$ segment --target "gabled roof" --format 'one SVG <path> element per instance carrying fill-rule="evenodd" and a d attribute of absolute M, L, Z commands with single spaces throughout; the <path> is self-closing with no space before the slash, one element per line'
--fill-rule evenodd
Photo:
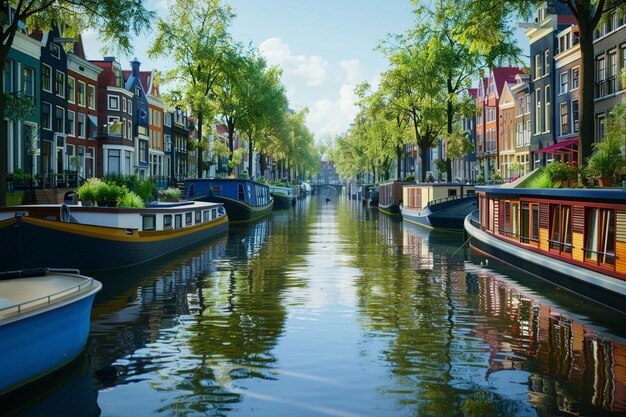
<path fill-rule="evenodd" d="M 469 88 L 468 90 L 468 94 L 472 99 L 476 100 L 476 99 L 478 95 L 478 88 Z"/>
<path fill-rule="evenodd" d="M 498 96 L 501 94 L 506 82 L 515 83 L 515 78 L 517 74 L 524 73 L 523 69 L 516 67 L 497 67 L 492 69 L 492 78 L 495 83 Z"/>

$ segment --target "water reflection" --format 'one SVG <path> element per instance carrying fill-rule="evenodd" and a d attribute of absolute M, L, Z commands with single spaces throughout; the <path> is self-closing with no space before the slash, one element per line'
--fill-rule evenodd
<path fill-rule="evenodd" d="M 86 401 L 84 412 L 72 411 L 74 415 L 139 416 L 154 414 L 170 415 L 341 416 L 394 415 L 536 416 L 626 414 L 626 352 L 622 317 L 598 307 L 582 310 L 575 300 L 516 272 L 476 258 L 463 245 L 463 234 L 427 230 L 385 215 L 354 200 L 312 197 L 299 201 L 294 209 L 274 212 L 271 218 L 245 226 L 233 226 L 226 237 L 150 265 L 97 276 L 106 285 L 96 299 L 92 317 L 92 331 L 87 346 L 90 370 L 54 385 Z M 37 411 L 54 406 L 37 402 L 52 385 L 29 390 L 28 407 Z M 18 403 L 12 403 L 13 415 L 38 415 Z"/>

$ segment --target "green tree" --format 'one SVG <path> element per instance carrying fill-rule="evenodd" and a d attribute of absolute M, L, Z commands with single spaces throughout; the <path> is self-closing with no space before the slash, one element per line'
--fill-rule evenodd
<path fill-rule="evenodd" d="M 216 83 L 224 67 L 225 53 L 232 41 L 228 28 L 234 16 L 229 5 L 222 4 L 221 0 L 176 0 L 171 6 L 167 19 L 159 18 L 157 22 L 157 36 L 149 52 L 150 57 L 165 56 L 171 57 L 176 65 L 165 74 L 165 80 L 173 85 L 172 93 L 166 95 L 167 102 L 174 107 L 189 107 L 197 119 L 198 138 L 200 151 L 198 155 L 199 177 L 203 176 L 202 150 L 206 149 L 207 135 L 203 134 L 204 121 L 213 119 L 210 101 L 215 95 Z"/>
<path fill-rule="evenodd" d="M 5 63 L 16 35 L 20 29 L 20 22 L 24 22 L 29 30 L 38 29 L 42 31 L 50 30 L 54 25 L 63 24 L 64 28 L 63 36 L 77 38 L 82 30 L 89 28 L 97 28 L 103 41 L 109 45 L 113 45 L 122 52 L 129 53 L 132 49 L 131 36 L 148 29 L 154 16 L 154 12 L 148 11 L 141 0 L 10 0 L 4 2 L 0 14 L 0 25 L 2 29 L 0 36 L 0 62 Z M 0 129 L 0 206 L 6 206 L 7 180 L 7 133 L 5 129 Z M 5 120 L 6 98 L 5 94 L 0 94 L 0 120 Z M 4 91 L 4 77 L 0 77 L 0 91 Z"/>

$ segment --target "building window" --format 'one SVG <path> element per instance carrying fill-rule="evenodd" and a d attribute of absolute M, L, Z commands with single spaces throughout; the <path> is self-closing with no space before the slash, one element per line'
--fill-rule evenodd
<path fill-rule="evenodd" d="M 68 135 L 73 136 L 75 135 L 75 112 L 70 110 L 68 110 L 67 115 L 67 128 L 66 130 Z"/>
<path fill-rule="evenodd" d="M 534 61 L 534 78 L 535 80 L 540 78 L 541 76 L 541 55 L 539 54 L 535 54 Z"/>
<path fill-rule="evenodd" d="M 75 79 L 72 77 L 68 76 L 67 79 L 67 94 L 68 102 L 73 104 L 74 102 L 75 104 Z"/>
<path fill-rule="evenodd" d="M 579 85 L 579 67 L 574 67 L 576 68 L 572 68 L 572 81 L 571 90 L 573 90 L 578 89 Z"/>
<path fill-rule="evenodd" d="M 596 118 L 596 142 L 597 142 L 601 141 L 604 137 L 605 123 L 605 119 L 604 115 L 597 115 Z"/>
<path fill-rule="evenodd" d="M 544 52 L 544 71 L 543 75 L 547 75 L 549 73 L 550 69 L 550 53 L 549 49 L 546 49 Z"/>
<path fill-rule="evenodd" d="M 129 98 L 129 100 L 127 100 L 127 106 L 128 114 L 132 115 L 133 114 L 132 109 L 132 102 Z"/>
<path fill-rule="evenodd" d="M 132 139 L 133 136 L 132 123 L 130 120 L 127 120 L 127 137 L 128 139 Z"/>
<path fill-rule="evenodd" d="M 50 43 L 50 52 L 52 56 L 56 58 L 60 58 L 60 47 L 57 45 L 53 43 Z"/>
<path fill-rule="evenodd" d="M 96 91 L 95 86 L 91 85 L 90 85 L 86 88 L 88 88 L 88 107 L 91 109 L 95 109 L 96 105 Z"/>
<path fill-rule="evenodd" d="M 77 124 L 78 122 L 77 134 L 78 132 L 78 137 L 83 138 L 87 137 L 86 136 L 86 129 L 85 118 L 85 114 L 79 113 L 78 112 Z"/>
<path fill-rule="evenodd" d="M 56 105 L 55 118 L 55 127 L 54 125 L 55 132 L 62 133 L 66 132 L 65 131 L 65 109 L 61 107 L 57 106 Z"/>
<path fill-rule="evenodd" d="M 83 106 L 85 106 L 85 94 L 86 86 L 84 82 L 80 81 L 78 81 L 78 105 Z"/>
<path fill-rule="evenodd" d="M 114 75 L 114 81 L 115 87 L 123 88 L 124 86 L 124 80 L 122 71 L 119 65 L 114 65 L 113 69 Z"/>
<path fill-rule="evenodd" d="M 122 99 L 121 102 L 122 107 L 122 111 L 125 112 L 127 111 L 127 103 L 125 99 Z"/>
<path fill-rule="evenodd" d="M 43 64 L 42 67 L 42 88 L 43 90 L 48 92 L 52 92 L 52 71 L 50 66 Z"/>
<path fill-rule="evenodd" d="M 56 70 L 55 75 L 55 94 L 61 97 L 65 97 L 65 75 L 61 72 Z"/>
<path fill-rule="evenodd" d="M 24 65 L 23 70 L 23 92 L 25 96 L 31 97 L 35 97 L 34 88 L 34 69 Z"/>
<path fill-rule="evenodd" d="M 560 94 L 563 94 L 568 92 L 568 73 L 569 72 L 565 71 L 560 74 Z"/>
<path fill-rule="evenodd" d="M 107 162 L 108 170 L 108 174 L 122 174 L 121 170 L 120 149 L 108 149 L 108 158 Z"/>
<path fill-rule="evenodd" d="M 607 93 L 612 94 L 618 91 L 617 78 L 617 52 L 618 51 L 614 50 L 608 53 L 608 78 Z"/>
<path fill-rule="evenodd" d="M 542 129 L 540 128 L 542 127 L 541 118 L 542 111 L 541 104 L 541 89 L 536 89 L 535 96 L 535 108 L 536 106 L 535 115 L 535 134 L 540 134 Z"/>
<path fill-rule="evenodd" d="M 171 122 L 172 120 L 171 113 L 164 113 L 164 126 L 171 127 Z"/>
<path fill-rule="evenodd" d="M 549 249 L 560 254 L 567 254 L 571 255 L 572 251 L 572 237 L 571 214 L 571 206 L 567 205 L 554 205 L 550 204 L 550 230 Z"/>
<path fill-rule="evenodd" d="M 585 215 L 585 248 L 583 249 L 585 253 L 584 260 L 595 263 L 600 266 L 609 267 L 613 268 L 615 264 L 615 213 L 613 209 L 595 208 L 587 208 Z"/>
<path fill-rule="evenodd" d="M 147 164 L 148 162 L 148 141 L 144 140 L 140 140 L 139 143 L 139 162 Z"/>
<path fill-rule="evenodd" d="M 109 116 L 107 122 L 107 134 L 111 136 L 122 136 L 122 129 L 124 125 L 123 120 L 121 123 L 119 117 L 117 117 Z"/>
<path fill-rule="evenodd" d="M 120 97 L 111 95 L 108 99 L 108 109 L 110 110 L 114 110 L 119 111 L 119 98 Z"/>
<path fill-rule="evenodd" d="M 50 103 L 42 102 L 41 109 L 42 107 L 42 121 L 41 119 L 42 128 L 49 130 L 53 129 L 52 128 L 52 107 Z"/>
<path fill-rule="evenodd" d="M 545 105 L 544 128 L 544 132 L 549 132 L 551 129 L 551 117 L 550 108 L 551 110 L 550 101 L 550 86 L 546 84 L 545 89 L 544 97 Z"/>
<path fill-rule="evenodd" d="M 578 133 L 579 127 L 579 109 L 578 104 L 579 104 L 578 100 L 572 100 L 571 104 L 572 110 L 572 120 L 573 130 L 572 128 L 573 133 Z"/>
<path fill-rule="evenodd" d="M 596 59 L 596 78 L 597 86 L 596 97 L 602 97 L 606 95 L 606 61 L 603 56 Z"/>
<path fill-rule="evenodd" d="M 565 135 L 569 134 L 569 130 L 568 109 L 568 103 L 561 103 L 560 108 L 560 119 L 561 131 L 561 135 Z"/>
<path fill-rule="evenodd" d="M 142 215 L 142 230 L 146 231 L 151 230 L 156 230 L 156 216 L 154 215 Z"/>

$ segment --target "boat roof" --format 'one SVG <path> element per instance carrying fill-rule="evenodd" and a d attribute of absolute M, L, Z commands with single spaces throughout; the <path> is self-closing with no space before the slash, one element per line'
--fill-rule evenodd
<path fill-rule="evenodd" d="M 155 202 L 149 203 L 147 207 L 143 208 L 115 207 L 103 207 L 75 205 L 66 205 L 70 212 L 74 211 L 115 214 L 126 213 L 156 213 L 166 211 L 182 211 L 192 209 L 207 209 L 221 207 L 222 203 L 186 200 L 177 202 Z M 40 204 L 36 205 L 23 205 L 0 207 L 0 212 L 25 212 L 29 210 L 39 210 L 37 211 L 60 209 L 64 204 Z"/>
<path fill-rule="evenodd" d="M 542 198 L 560 200 L 603 200 L 620 201 L 626 203 L 626 192 L 621 189 L 608 189 L 604 188 L 592 189 L 584 189 L 562 188 L 557 189 L 551 188 L 506 188 L 491 186 L 479 186 L 475 189 L 479 192 L 484 192 L 495 195 L 506 196 L 538 197 Z"/>
<path fill-rule="evenodd" d="M 47 275 L 0 280 L 0 326 L 18 320 L 23 317 L 30 316 L 87 296 L 100 290 L 101 285 L 98 281 L 82 275 L 52 272 Z"/>

